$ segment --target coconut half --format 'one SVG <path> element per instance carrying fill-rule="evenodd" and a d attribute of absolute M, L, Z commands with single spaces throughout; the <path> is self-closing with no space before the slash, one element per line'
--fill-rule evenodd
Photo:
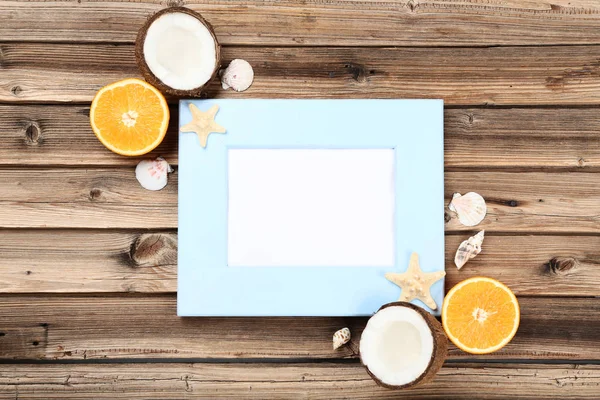
<path fill-rule="evenodd" d="M 151 84 L 166 93 L 180 97 L 188 97 L 199 96 L 203 87 L 216 76 L 220 68 L 220 47 L 213 29 L 199 14 L 185 7 L 171 7 L 162 10 L 150 17 L 138 33 L 135 50 L 138 66 L 145 79 Z"/>
<path fill-rule="evenodd" d="M 401 389 L 411 387 L 431 381 L 442 366 L 447 356 L 448 341 L 441 324 L 430 314 L 421 308 L 406 302 L 394 302 L 382 306 L 378 312 L 370 318 L 362 334 L 360 342 L 360 355 L 361 361 L 373 379 L 381 386 L 392 389 Z"/>

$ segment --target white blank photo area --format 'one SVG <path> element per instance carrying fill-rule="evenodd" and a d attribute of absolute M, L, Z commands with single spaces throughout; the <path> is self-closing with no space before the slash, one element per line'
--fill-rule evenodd
<path fill-rule="evenodd" d="M 378 267 L 394 265 L 394 219 L 395 197 L 394 172 L 394 149 L 228 149 L 228 266 L 369 266 Z"/>

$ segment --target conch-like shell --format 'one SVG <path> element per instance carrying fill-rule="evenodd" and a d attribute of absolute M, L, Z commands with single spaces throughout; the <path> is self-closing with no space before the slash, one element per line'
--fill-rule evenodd
<path fill-rule="evenodd" d="M 350 328 L 345 328 L 338 330 L 333 336 L 333 349 L 335 350 L 339 348 L 350 341 L 351 337 L 351 333 L 349 329 Z"/>
<path fill-rule="evenodd" d="M 482 250 L 482 245 L 484 238 L 484 232 L 483 230 L 471 237 L 460 244 L 455 256 L 455 263 L 458 269 L 460 269 L 471 259 L 478 255 Z"/>
<path fill-rule="evenodd" d="M 457 214 L 460 222 L 466 226 L 476 226 L 483 220 L 487 212 L 487 207 L 484 198 L 476 192 L 468 192 L 464 196 L 459 193 L 455 193 L 449 205 L 449 209 Z"/>
<path fill-rule="evenodd" d="M 163 157 L 159 157 L 154 160 L 143 160 L 138 163 L 135 171 L 136 177 L 142 187 L 148 190 L 155 191 L 160 190 L 166 186 L 168 179 L 167 174 L 174 171 Z"/>
<path fill-rule="evenodd" d="M 231 88 L 234 90 L 239 92 L 244 91 L 249 88 L 253 81 L 254 73 L 251 65 L 247 61 L 240 59 L 234 59 L 227 68 L 221 71 L 220 75 L 223 89 Z"/>

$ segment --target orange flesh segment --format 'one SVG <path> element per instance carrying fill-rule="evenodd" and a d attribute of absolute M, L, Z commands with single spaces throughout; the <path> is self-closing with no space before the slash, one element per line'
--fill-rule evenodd
<path fill-rule="evenodd" d="M 451 290 L 448 294 L 443 309 L 443 325 L 450 339 L 460 348 L 466 351 L 475 353 L 479 352 L 484 353 L 495 351 L 504 346 L 514 335 L 518 327 L 520 315 L 518 302 L 510 290 L 498 282 L 490 279 L 472 278 L 463 285 L 457 284 L 457 290 Z"/>
<path fill-rule="evenodd" d="M 111 150 L 123 155 L 139 155 L 147 153 L 156 147 L 164 139 L 169 118 L 169 110 L 165 99 L 157 90 L 145 82 L 135 79 L 130 79 L 125 81 L 117 82 L 102 89 L 94 100 L 90 114 L 92 126 L 99 140 Z"/>

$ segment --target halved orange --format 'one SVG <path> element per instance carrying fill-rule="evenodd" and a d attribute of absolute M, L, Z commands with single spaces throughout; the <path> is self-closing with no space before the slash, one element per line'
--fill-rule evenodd
<path fill-rule="evenodd" d="M 155 88 L 146 82 L 134 78 L 119 81 L 103 87 L 96 95 L 93 100 L 90 111 L 90 120 L 92 128 L 98 139 L 110 150 L 121 155 L 134 156 L 145 154 L 157 147 L 162 141 L 166 133 L 170 117 L 168 105 L 163 95 Z"/>
<path fill-rule="evenodd" d="M 518 301 L 512 291 L 503 284 L 496 280 L 484 277 L 474 277 L 459 283 L 448 292 L 444 300 L 442 308 L 442 323 L 445 331 L 451 341 L 459 348 L 469 353 L 476 354 L 487 354 L 498 350 L 505 346 L 514 336 L 517 331 L 520 320 L 520 310 Z"/>

